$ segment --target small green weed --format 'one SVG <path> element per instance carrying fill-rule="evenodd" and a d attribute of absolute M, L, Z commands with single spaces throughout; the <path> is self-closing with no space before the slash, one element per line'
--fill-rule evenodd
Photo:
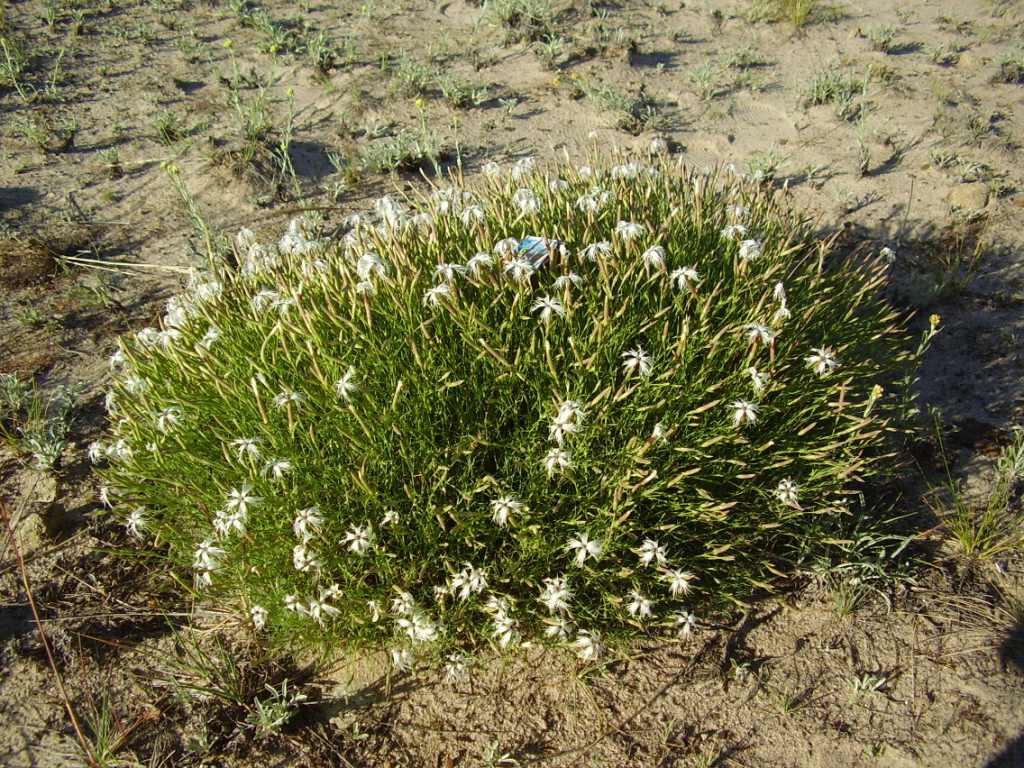
<path fill-rule="evenodd" d="M 518 42 L 537 42 L 557 36 L 555 21 L 555 13 L 550 0 L 486 0 L 484 3 L 485 13 L 495 20 L 504 30 L 506 45 Z"/>
<path fill-rule="evenodd" d="M 838 6 L 829 5 L 818 0 L 753 0 L 744 15 L 749 22 L 788 23 L 797 31 L 808 25 L 822 21 L 835 21 L 842 17 L 842 13 Z"/>
<path fill-rule="evenodd" d="M 852 72 L 833 66 L 816 75 L 803 89 L 802 102 L 804 108 L 815 105 L 834 104 L 837 116 L 846 121 L 852 121 L 858 118 L 863 111 L 863 106 L 856 98 L 866 93 L 870 75 L 858 76 Z"/>
<path fill-rule="evenodd" d="M 863 35 L 870 43 L 872 50 L 884 53 L 889 53 L 892 49 L 896 40 L 897 34 L 897 29 L 890 25 L 868 27 L 864 30 Z"/>
<path fill-rule="evenodd" d="M 1020 47 L 1002 54 L 997 60 L 998 69 L 994 79 L 998 82 L 1014 84 L 1024 84 L 1024 47 Z"/>
<path fill-rule="evenodd" d="M 1022 503 L 1022 481 L 1024 477 L 1024 428 L 1013 429 L 1011 443 L 1005 447 L 997 459 L 994 476 L 986 498 L 980 502 L 968 499 L 961 484 L 953 479 L 944 447 L 941 427 L 937 422 L 935 430 L 947 478 L 944 495 L 932 494 L 932 507 L 965 557 L 973 561 L 988 562 L 1020 549 L 1024 542 L 1024 507 Z"/>
<path fill-rule="evenodd" d="M 56 467 L 67 444 L 72 414 L 79 391 L 76 387 L 62 385 L 46 393 L 34 382 L 21 381 L 15 374 L 0 374 L 0 438 L 19 454 L 29 458 L 34 468 L 45 471 Z"/>
<path fill-rule="evenodd" d="M 659 130 L 665 125 L 654 100 L 650 98 L 642 85 L 634 95 L 624 92 L 610 85 L 580 81 L 578 82 L 585 96 L 603 109 L 615 115 L 615 126 L 634 135 L 638 135 L 648 130 Z"/>

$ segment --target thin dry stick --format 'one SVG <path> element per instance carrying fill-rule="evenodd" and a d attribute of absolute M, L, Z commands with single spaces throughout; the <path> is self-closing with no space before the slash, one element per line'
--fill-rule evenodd
<path fill-rule="evenodd" d="M 26 566 L 11 523 L 9 510 L 6 503 L 0 498 L 0 509 L 9 538 L 17 560 L 20 573 L 28 602 L 34 618 L 39 636 L 55 679 L 62 702 L 67 712 L 77 739 L 91 767 L 97 765 L 93 752 L 81 728 L 72 706 L 64 685 L 62 676 L 57 666 L 33 597 Z"/>

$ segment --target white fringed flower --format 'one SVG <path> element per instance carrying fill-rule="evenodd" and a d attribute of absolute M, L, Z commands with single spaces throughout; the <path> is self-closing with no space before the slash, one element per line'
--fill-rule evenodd
<path fill-rule="evenodd" d="M 819 376 L 826 376 L 838 367 L 839 363 L 830 347 L 812 348 L 812 354 L 805 359 L 808 366 Z"/>
<path fill-rule="evenodd" d="M 790 507 L 799 508 L 799 487 L 797 483 L 788 477 L 779 482 L 775 492 L 775 497 L 783 504 Z"/>
<path fill-rule="evenodd" d="M 753 389 L 756 395 L 763 392 L 766 388 L 770 380 L 769 375 L 758 371 L 757 367 L 748 367 L 746 371 L 750 377 Z"/>
<path fill-rule="evenodd" d="M 370 619 L 371 623 L 376 623 L 380 621 L 382 613 L 380 606 L 377 600 L 367 600 L 367 608 L 370 614 Z"/>
<path fill-rule="evenodd" d="M 437 639 L 439 635 L 439 627 L 431 618 L 421 611 L 414 611 L 411 615 L 398 619 L 396 623 L 403 629 L 414 643 L 431 642 Z"/>
<path fill-rule="evenodd" d="M 503 527 L 507 525 L 509 518 L 512 514 L 518 514 L 526 511 L 526 506 L 510 496 L 503 496 L 493 500 L 490 504 L 492 512 L 492 519 L 498 526 Z"/>
<path fill-rule="evenodd" d="M 231 443 L 237 454 L 239 461 L 256 461 L 260 459 L 259 438 L 236 438 Z"/>
<path fill-rule="evenodd" d="M 469 259 L 466 265 L 466 270 L 471 277 L 476 278 L 482 275 L 485 270 L 489 269 L 493 266 L 494 260 L 490 253 L 483 252 L 479 252 Z"/>
<path fill-rule="evenodd" d="M 252 485 L 248 482 L 243 482 L 241 487 L 229 491 L 225 507 L 228 511 L 237 512 L 243 515 L 247 515 L 250 507 L 255 507 L 262 503 L 263 499 L 254 494 Z"/>
<path fill-rule="evenodd" d="M 739 258 L 743 261 L 751 262 L 759 258 L 762 254 L 762 247 L 761 242 L 753 239 L 748 239 L 741 242 L 739 250 Z"/>
<path fill-rule="evenodd" d="M 213 523 L 214 529 L 219 536 L 224 538 L 230 535 L 233 531 L 237 531 L 240 535 L 245 533 L 247 521 L 247 513 L 236 510 L 221 509 L 216 512 Z"/>
<path fill-rule="evenodd" d="M 598 560 L 601 556 L 603 552 L 603 542 L 598 539 L 590 539 L 588 533 L 584 532 L 574 538 L 570 538 L 566 544 L 565 549 L 574 555 L 574 561 L 577 566 L 582 566 L 587 558 Z"/>
<path fill-rule="evenodd" d="M 400 518 L 398 512 L 392 509 L 388 509 L 381 518 L 380 524 L 383 528 L 398 523 Z"/>
<path fill-rule="evenodd" d="M 275 395 L 272 401 L 273 405 L 279 409 L 284 409 L 290 404 L 300 405 L 305 399 L 303 395 L 296 391 L 286 389 Z"/>
<path fill-rule="evenodd" d="M 578 401 L 568 400 L 561 403 L 549 427 L 549 438 L 561 446 L 566 436 L 576 434 L 583 423 L 585 415 L 583 410 Z"/>
<path fill-rule="evenodd" d="M 670 592 L 673 598 L 688 594 L 691 588 L 691 582 L 696 578 L 691 572 L 675 569 L 673 570 L 665 570 L 662 575 L 663 579 L 668 582 Z"/>
<path fill-rule="evenodd" d="M 350 400 L 352 394 L 358 389 L 354 379 L 356 372 L 354 367 L 350 366 L 344 375 L 335 382 L 334 388 L 337 394 L 341 399 L 346 401 Z"/>
<path fill-rule="evenodd" d="M 115 372 L 119 372 L 125 369 L 128 364 L 127 356 L 122 348 L 118 348 L 109 358 L 108 362 L 111 371 Z"/>
<path fill-rule="evenodd" d="M 571 454 L 560 448 L 553 448 L 545 455 L 544 466 L 549 477 L 553 477 L 557 473 L 564 472 L 572 467 Z"/>
<path fill-rule="evenodd" d="M 220 330 L 215 326 L 210 326 L 207 330 L 204 335 L 196 344 L 196 348 L 200 350 L 209 350 L 215 342 L 219 340 L 221 336 Z"/>
<path fill-rule="evenodd" d="M 610 243 L 606 241 L 599 241 L 585 247 L 582 252 L 583 257 L 592 262 L 596 262 L 600 259 L 612 256 L 612 247 Z"/>
<path fill-rule="evenodd" d="M 577 656 L 584 661 L 592 661 L 600 657 L 604 650 L 600 635 L 597 631 L 581 630 L 577 635 L 573 643 Z"/>
<path fill-rule="evenodd" d="M 644 351 L 642 347 L 639 346 L 622 354 L 623 362 L 622 366 L 625 374 L 635 374 L 645 378 L 650 375 L 652 371 L 652 365 L 650 355 Z"/>
<path fill-rule="evenodd" d="M 570 629 L 569 621 L 562 615 L 557 614 L 543 619 L 544 628 L 543 631 L 545 636 L 550 639 L 557 642 L 564 642 L 568 637 Z"/>
<path fill-rule="evenodd" d="M 674 622 L 678 636 L 682 639 L 689 639 L 693 634 L 696 624 L 696 619 L 693 613 L 685 610 L 677 612 L 674 616 Z"/>
<path fill-rule="evenodd" d="M 728 239 L 737 239 L 744 236 L 747 232 L 747 227 L 742 224 L 730 224 L 721 229 L 721 237 Z"/>
<path fill-rule="evenodd" d="M 549 324 L 553 317 L 562 317 L 566 314 L 564 305 L 560 300 L 545 295 L 535 300 L 535 301 L 530 311 L 536 312 L 540 311 L 540 319 L 545 325 Z"/>
<path fill-rule="evenodd" d="M 544 584 L 539 600 L 551 613 L 569 612 L 569 604 L 572 594 L 565 576 L 544 579 Z"/>
<path fill-rule="evenodd" d="M 460 219 L 465 226 L 470 227 L 482 223 L 485 218 L 485 210 L 480 206 L 475 204 L 465 207 L 460 214 Z"/>
<path fill-rule="evenodd" d="M 390 656 L 392 665 L 397 672 L 405 672 L 410 670 L 414 663 L 414 654 L 408 649 L 391 649 Z"/>
<path fill-rule="evenodd" d="M 350 527 L 343 538 L 342 543 L 347 546 L 349 550 L 358 555 L 363 556 L 369 551 L 373 544 L 373 533 L 371 525 L 367 524 L 362 526 L 354 525 Z"/>
<path fill-rule="evenodd" d="M 758 415 L 758 407 L 756 404 L 742 400 L 735 400 L 731 405 L 733 412 L 734 427 L 740 427 L 746 424 L 752 424 L 756 423 Z"/>
<path fill-rule="evenodd" d="M 769 327 L 758 323 L 749 323 L 744 328 L 748 342 L 752 344 L 759 344 L 769 345 L 775 340 L 776 336 L 775 332 Z"/>
<path fill-rule="evenodd" d="M 250 609 L 249 613 L 253 626 L 258 631 L 264 630 L 268 617 L 268 613 L 266 609 L 258 605 L 253 605 Z"/>
<path fill-rule="evenodd" d="M 396 597 L 392 599 L 391 608 L 391 612 L 396 615 L 403 616 L 411 615 L 416 609 L 416 604 L 414 599 L 410 593 L 402 590 L 397 590 Z"/>
<path fill-rule="evenodd" d="M 642 235 L 645 230 L 644 226 L 638 223 L 620 220 L 617 224 L 615 230 L 616 235 L 626 243 Z"/>
<path fill-rule="evenodd" d="M 568 273 L 557 277 L 552 284 L 555 289 L 563 289 L 571 287 L 577 287 L 583 284 L 583 280 L 575 271 L 571 271 Z"/>
<path fill-rule="evenodd" d="M 325 619 L 334 616 L 340 615 L 339 609 L 329 603 L 329 600 L 341 592 L 334 584 L 332 588 L 322 591 L 318 598 L 310 600 L 307 609 L 308 615 L 317 622 L 320 626 L 324 625 Z"/>
<path fill-rule="evenodd" d="M 646 269 L 650 271 L 664 271 L 666 267 L 666 253 L 663 247 L 656 245 L 647 249 L 642 255 L 642 261 Z"/>
<path fill-rule="evenodd" d="M 466 600 L 472 595 L 481 593 L 487 586 L 486 572 L 482 569 L 478 569 L 469 563 L 465 563 L 465 567 L 451 579 L 450 586 L 451 594 L 456 595 L 462 600 Z"/>
<path fill-rule="evenodd" d="M 494 624 L 492 635 L 501 648 L 505 648 L 518 642 L 518 621 L 503 613 L 495 616 L 493 620 Z"/>
<path fill-rule="evenodd" d="M 286 474 L 292 470 L 292 465 L 290 461 L 282 459 L 271 459 L 265 463 L 262 469 L 262 475 L 266 478 L 278 481 L 282 479 Z"/>
<path fill-rule="evenodd" d="M 129 514 L 126 521 L 126 528 L 129 535 L 136 539 L 142 539 L 147 523 L 145 509 L 141 507 L 135 507 Z"/>
<path fill-rule="evenodd" d="M 308 612 L 305 605 L 299 600 L 298 596 L 291 594 L 286 594 L 283 599 L 283 603 L 286 610 L 304 615 Z"/>
<path fill-rule="evenodd" d="M 495 243 L 493 249 L 494 253 L 503 258 L 509 257 L 515 254 L 519 248 L 519 240 L 515 238 L 505 238 Z"/>
<path fill-rule="evenodd" d="M 637 552 L 641 564 L 645 566 L 652 566 L 650 565 L 662 566 L 667 562 L 666 549 L 655 540 L 649 538 L 644 540 Z"/>
<path fill-rule="evenodd" d="M 438 263 L 434 269 L 434 276 L 435 280 L 439 280 L 445 282 L 453 282 L 458 275 L 466 274 L 466 268 L 462 264 Z"/>
<path fill-rule="evenodd" d="M 523 188 L 517 190 L 512 197 L 512 201 L 521 214 L 526 215 L 537 212 L 540 208 L 540 202 L 532 190 Z"/>
<path fill-rule="evenodd" d="M 678 290 L 693 290 L 700 281 L 700 277 L 698 271 L 692 267 L 681 267 L 672 271 L 670 275 L 670 280 Z"/>
<path fill-rule="evenodd" d="M 131 460 L 133 456 L 133 450 L 124 438 L 120 438 L 106 448 L 106 454 L 109 459 L 123 462 Z"/>
<path fill-rule="evenodd" d="M 300 572 L 311 572 L 320 570 L 321 564 L 315 552 L 310 549 L 306 543 L 298 543 L 293 548 L 293 565 L 295 569 Z"/>
<path fill-rule="evenodd" d="M 441 283 L 425 291 L 423 299 L 423 304 L 433 307 L 439 307 L 443 300 L 451 296 L 451 289 L 448 283 Z"/>
<path fill-rule="evenodd" d="M 524 257 L 512 259 L 505 264 L 504 271 L 508 275 L 515 281 L 523 284 L 528 283 L 535 270 L 533 263 L 528 259 Z"/>
<path fill-rule="evenodd" d="M 212 540 L 205 540 L 198 545 L 194 554 L 193 565 L 196 570 L 203 571 L 212 571 L 218 569 L 220 562 L 220 557 L 225 554 L 225 550 L 215 545 Z"/>
<path fill-rule="evenodd" d="M 632 590 L 629 595 L 631 600 L 627 605 L 627 610 L 633 617 L 641 619 L 651 616 L 653 602 L 636 590 Z"/>
<path fill-rule="evenodd" d="M 255 294 L 251 300 L 251 306 L 258 312 L 262 312 L 269 308 L 273 307 L 281 298 L 280 293 L 271 289 L 262 289 Z"/>
<path fill-rule="evenodd" d="M 369 280 L 374 277 L 384 277 L 386 274 L 386 266 L 378 254 L 373 251 L 368 251 L 360 256 L 356 264 L 356 270 L 357 274 L 361 280 Z"/>
<path fill-rule="evenodd" d="M 293 523 L 293 530 L 296 537 L 303 543 L 308 543 L 320 530 L 323 523 L 323 519 L 318 506 L 315 505 L 310 507 L 298 510 Z"/>
<path fill-rule="evenodd" d="M 458 652 L 447 655 L 444 666 L 444 677 L 446 682 L 451 683 L 457 682 L 465 678 L 467 673 L 469 662 L 469 658 L 465 653 Z"/>
<path fill-rule="evenodd" d="M 513 179 L 519 179 L 529 174 L 535 169 L 536 161 L 532 156 L 527 156 L 516 161 L 510 170 L 510 174 Z"/>
<path fill-rule="evenodd" d="M 181 413 L 181 409 L 176 406 L 170 406 L 160 411 L 157 416 L 156 423 L 159 431 L 166 434 L 174 428 L 180 425 Z"/>

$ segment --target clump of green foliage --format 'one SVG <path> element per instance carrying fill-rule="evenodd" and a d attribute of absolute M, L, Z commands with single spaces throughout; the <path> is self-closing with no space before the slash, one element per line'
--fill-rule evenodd
<path fill-rule="evenodd" d="M 390 649 L 397 664 L 491 643 L 504 649 L 526 641 L 568 645 L 589 660 L 609 641 L 647 632 L 691 633 L 697 611 L 711 611 L 774 588 L 821 560 L 849 525 L 872 519 L 860 501 L 865 481 L 891 464 L 889 436 L 906 401 L 882 390 L 911 372 L 920 352 L 909 347 L 899 316 L 883 297 L 885 261 L 840 259 L 813 235 L 808 220 L 780 208 L 767 186 L 727 174 L 690 172 L 663 155 L 654 166 L 641 163 L 539 169 L 526 159 L 507 169 L 488 164 L 485 183 L 470 189 L 459 182 L 410 200 L 381 199 L 373 212 L 350 220 L 342 238 L 325 238 L 314 220 L 297 219 L 277 244 L 240 232 L 233 266 L 217 264 L 170 303 L 162 325 L 126 338 L 112 360 L 111 436 L 90 450 L 103 466 L 104 496 L 131 531 L 208 600 L 234 611 L 275 645 Z"/>
<path fill-rule="evenodd" d="M 998 82 L 1014 84 L 1020 84 L 1024 83 L 1024 47 L 1020 47 L 1014 50 L 1008 51 L 1001 55 L 997 61 L 998 69 L 995 79 Z"/>

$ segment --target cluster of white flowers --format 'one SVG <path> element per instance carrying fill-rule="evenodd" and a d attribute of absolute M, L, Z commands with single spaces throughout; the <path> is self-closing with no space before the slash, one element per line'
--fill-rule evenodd
<path fill-rule="evenodd" d="M 577 630 L 586 576 L 603 559 L 638 579 L 615 593 L 615 603 L 636 622 L 649 622 L 660 613 L 683 639 L 693 635 L 697 619 L 689 610 L 662 609 L 670 601 L 689 596 L 698 577 L 670 562 L 669 550 L 653 537 L 624 543 L 608 529 L 584 524 L 562 534 L 570 537 L 560 549 L 572 576 L 577 602 L 574 616 L 570 578 L 563 574 L 543 578 L 537 598 L 523 598 L 531 607 L 517 618 L 512 597 L 487 592 L 500 586 L 501 572 L 460 560 L 445 564 L 445 584 L 434 586 L 435 607 L 419 605 L 410 592 L 399 590 L 386 620 L 402 645 L 437 642 L 458 603 L 485 604 L 494 643 L 503 648 L 522 642 L 529 616 L 541 620 L 546 637 L 569 644 L 583 660 L 596 659 L 605 649 L 597 630 Z M 592 284 L 587 263 L 597 263 L 602 277 L 623 253 L 654 282 L 664 279 L 671 302 L 689 300 L 671 291 L 697 293 L 703 278 L 695 265 L 670 267 L 669 252 L 650 235 L 667 231 L 656 223 L 624 220 L 620 209 L 611 232 L 581 249 L 574 263 L 583 275 L 568 270 L 564 243 L 539 237 L 505 237 L 461 263 L 438 261 L 421 301 L 430 308 L 457 310 L 462 299 L 503 275 L 522 288 L 546 283 L 553 264 L 550 294 L 539 290 L 524 305 L 552 338 L 573 323 L 578 297 L 573 289 Z M 486 202 L 457 189 L 438 189 L 431 194 L 430 210 L 414 214 L 390 197 L 379 198 L 368 221 L 350 218 L 344 268 L 358 276 L 354 291 L 365 298 L 387 293 L 400 261 L 386 262 L 367 242 L 387 253 L 378 236 L 424 238 L 462 225 L 479 239 L 488 231 Z M 307 220 L 295 219 L 277 245 L 262 246 L 250 230 L 241 230 L 236 240 L 242 274 L 248 281 L 249 321 L 268 315 L 282 328 L 297 322 L 308 306 L 295 303 L 305 293 L 288 285 L 269 287 L 254 279 L 301 255 L 304 278 L 327 270 L 329 254 Z M 774 283 L 770 307 L 753 322 L 729 325 L 730 339 L 745 338 L 747 358 L 739 370 L 744 384 L 749 375 L 753 398 L 729 402 L 734 428 L 751 427 L 759 421 L 761 395 L 783 385 L 774 380 L 777 335 L 788 335 L 790 313 L 784 283 Z M 168 302 L 162 330 L 145 328 L 135 336 L 141 349 L 172 349 L 181 339 L 202 336 L 193 348 L 206 351 L 222 338 L 217 325 L 193 326 L 203 304 L 223 295 L 220 281 L 195 279 L 188 292 Z M 214 513 L 211 536 L 196 546 L 192 561 L 197 586 L 209 586 L 227 556 L 225 539 L 246 533 L 251 511 L 264 503 L 248 480 L 228 492 L 225 505 Z M 572 446 L 584 456 L 580 435 L 590 408 L 599 409 L 600 397 L 585 406 L 561 392 L 547 426 L 549 443 L 542 462 L 549 479 L 574 469 Z M 547 178 L 545 189 L 501 182 L 519 220 L 537 213 L 556 195 L 566 194 L 591 225 L 616 202 L 613 193 L 595 184 L 578 196 L 562 178 Z M 267 432 L 228 440 L 223 450 L 265 488 L 288 489 L 295 475 L 292 460 L 274 457 L 280 446 Z M 314 505 L 294 512 L 292 566 L 320 584 L 327 574 L 316 548 L 325 546 L 323 513 Z M 620 353 L 624 394 L 633 386 L 656 386 L 669 377 L 671 354 L 656 346 L 659 376 L 653 383 L 638 381 L 653 376 L 655 357 L 639 344 Z M 367 557 L 389 534 L 383 528 L 399 524 L 399 514 L 390 508 L 371 523 L 351 523 L 337 544 L 354 556 Z M 729 205 L 727 223 L 719 232 L 744 265 L 765 259 L 765 246 L 751 235 L 746 207 Z M 193 427 L 196 416 L 188 400 L 166 405 L 145 411 L 162 447 L 175 439 L 174 432 Z M 340 589 L 336 583 L 313 596 L 285 595 L 284 607 L 323 625 L 339 612 Z M 519 519 L 530 510 L 512 495 L 503 494 L 489 501 L 490 519 L 510 538 L 520 532 Z M 274 409 L 286 411 L 290 422 L 299 408 L 317 400 L 311 387 L 303 391 L 259 380 Z M 354 413 L 352 401 L 359 388 L 355 366 L 316 373 L 338 397 L 337 405 Z M 149 381 L 131 373 L 131 348 L 117 350 L 109 361 L 122 391 L 135 396 L 150 389 Z M 107 446 L 97 442 L 88 447 L 91 460 L 131 461 L 133 450 L 123 437 Z M 803 362 L 818 376 L 827 376 L 840 365 L 832 347 L 813 348 Z M 612 180 L 630 180 L 658 174 L 656 169 L 632 161 L 610 169 Z M 773 497 L 784 506 L 800 509 L 800 487 L 787 477 L 779 482 Z M 141 538 L 149 523 L 145 510 L 138 506 L 126 517 L 129 534 Z M 445 675 L 456 680 L 464 674 L 468 660 L 458 653 L 449 657 Z M 515 181 L 533 173 L 532 157 L 516 162 L 507 173 Z M 265 627 L 271 614 L 259 605 L 252 605 L 248 614 L 257 631 Z M 395 648 L 391 653 L 396 668 L 407 669 L 415 656 L 409 648 Z M 683 425 L 670 426 L 656 422 L 648 447 Z M 381 603 L 366 601 L 370 622 L 382 621 Z M 622 550 L 637 555 L 626 567 L 616 558 Z M 664 140 L 653 141 L 651 154 L 668 153 Z M 498 176 L 502 169 L 489 163 L 484 172 Z M 595 176 L 593 169 L 579 169 L 581 177 Z"/>
<path fill-rule="evenodd" d="M 510 598 L 504 597 L 492 596 L 486 605 L 485 609 L 492 617 L 492 637 L 502 649 L 519 642 L 518 621 L 512 617 L 513 603 Z"/>
<path fill-rule="evenodd" d="M 120 438 L 106 446 L 100 441 L 94 441 L 88 446 L 87 453 L 90 460 L 94 463 L 98 463 L 105 459 L 112 461 L 125 462 L 130 461 L 134 455 L 134 451 L 124 438 Z"/>
<path fill-rule="evenodd" d="M 193 560 L 193 566 L 195 573 L 195 582 L 198 587 L 209 587 L 212 583 L 212 573 L 220 566 L 220 559 L 225 553 L 224 549 L 215 545 L 211 540 L 204 540 L 196 548 Z"/>
<path fill-rule="evenodd" d="M 465 563 L 465 567 L 450 579 L 448 590 L 450 594 L 456 595 L 462 600 L 466 600 L 472 595 L 481 593 L 487 586 L 486 572 L 482 569 L 477 568 L 469 563 Z"/>

